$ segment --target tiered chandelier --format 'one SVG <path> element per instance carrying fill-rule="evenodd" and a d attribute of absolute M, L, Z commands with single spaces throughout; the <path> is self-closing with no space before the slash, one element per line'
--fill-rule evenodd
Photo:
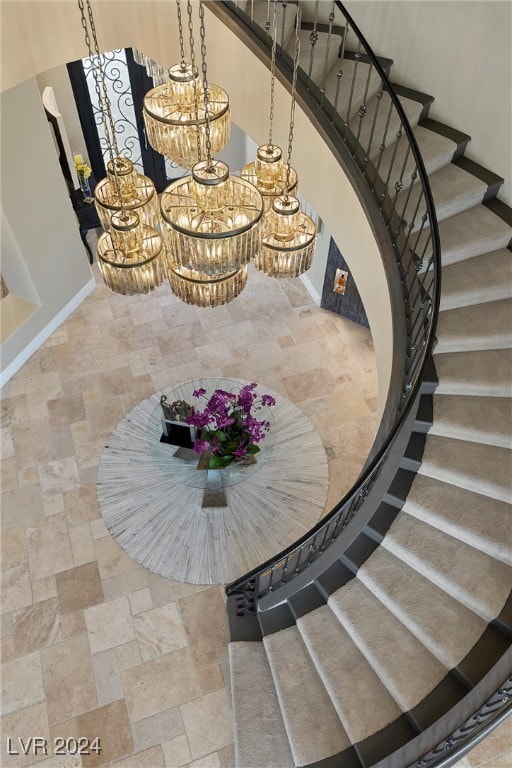
<path fill-rule="evenodd" d="M 203 135 L 199 122 L 197 126 L 196 144 L 199 161 L 193 165 L 191 175 L 174 182 L 163 193 L 161 199 L 162 226 L 167 248 L 167 274 L 172 290 L 183 300 L 190 304 L 213 307 L 226 303 L 238 296 L 245 286 L 247 278 L 247 266 L 260 250 L 262 230 L 263 200 L 259 191 L 248 181 L 231 175 L 225 162 L 214 160 L 211 131 L 209 89 L 207 78 L 204 14 L 203 3 L 199 2 L 201 49 L 202 89 L 204 116 L 204 155 L 202 145 Z M 188 0 L 187 7 L 191 19 L 191 2 Z M 191 32 L 191 50 L 193 58 L 193 45 Z M 193 59 L 191 71 L 195 70 Z"/>
<path fill-rule="evenodd" d="M 273 129 L 275 82 L 275 74 L 277 39 L 277 2 L 273 2 L 272 47 L 270 77 L 269 139 L 267 143 L 258 147 L 256 160 L 246 165 L 241 172 L 241 176 L 255 185 L 263 196 L 265 213 L 269 212 L 276 197 L 284 193 L 285 189 L 289 192 L 298 192 L 298 179 L 296 171 L 283 163 L 281 148 L 273 143 Z M 267 7 L 267 29 L 270 25 L 270 2 Z"/>
<path fill-rule="evenodd" d="M 100 107 L 102 123 L 110 159 L 107 165 L 107 178 L 98 183 L 95 192 L 95 202 L 100 220 L 105 231 L 99 238 L 97 249 L 98 264 L 105 283 L 112 291 L 123 294 L 147 293 L 160 285 L 164 279 L 162 237 L 154 227 L 157 216 L 157 200 L 154 186 L 150 179 L 135 172 L 132 162 L 120 156 L 117 144 L 115 126 L 112 115 L 90 1 L 86 0 L 88 19 L 85 13 L 84 0 L 78 0 L 85 40 L 93 67 L 96 93 Z M 90 32 L 93 38 L 94 52 L 91 45 Z"/>
<path fill-rule="evenodd" d="M 273 34 L 271 78 L 270 125 L 269 142 L 258 149 L 257 159 L 254 165 L 258 188 L 266 187 L 267 204 L 269 209 L 263 224 L 262 246 L 255 258 L 255 267 L 270 277 L 298 277 L 310 268 L 316 243 L 316 226 L 313 220 L 301 211 L 299 199 L 291 193 L 296 193 L 298 184 L 297 175 L 291 165 L 291 159 L 293 146 L 295 102 L 298 66 L 300 55 L 301 4 L 297 8 L 289 133 L 287 162 L 282 165 L 282 150 L 272 144 L 272 127 L 274 103 L 274 84 L 275 72 L 277 0 L 273 0 Z M 249 165 L 241 173 L 248 173 Z"/>
<path fill-rule="evenodd" d="M 190 168 L 207 154 L 206 142 L 208 137 L 211 147 L 211 151 L 214 155 L 221 151 L 228 143 L 230 138 L 231 118 L 229 99 L 225 91 L 217 85 L 207 84 L 205 76 L 201 85 L 195 61 L 191 2 L 187 4 L 191 64 L 186 63 L 180 0 L 176 0 L 181 61 L 169 69 L 166 82 L 149 91 L 144 98 L 143 116 L 149 143 L 156 150 L 184 168 Z M 199 8 L 200 14 L 204 13 L 201 1 Z M 202 46 L 203 63 L 205 60 L 205 52 Z M 204 47 L 204 33 L 201 40 Z"/>
<path fill-rule="evenodd" d="M 107 177 L 95 189 L 95 203 L 105 232 L 98 241 L 98 263 L 106 285 L 118 293 L 145 293 L 160 285 L 166 273 L 172 290 L 182 300 L 198 307 L 216 307 L 237 297 L 246 285 L 248 264 L 252 259 L 257 269 L 272 277 L 297 277 L 310 268 L 316 240 L 316 226 L 312 219 L 301 211 L 298 195 L 298 177 L 291 165 L 297 73 L 300 53 L 300 2 L 297 12 L 287 159 L 284 163 L 282 149 L 273 143 L 273 125 L 277 34 L 276 25 L 278 0 L 273 0 L 271 79 L 268 142 L 258 148 L 256 160 L 243 168 L 240 178 L 230 174 L 227 164 L 214 157 L 229 142 L 231 117 L 228 96 L 220 87 L 208 83 L 203 1 L 199 0 L 199 28 L 201 43 L 201 72 L 195 65 L 192 1 L 187 0 L 190 63 L 186 62 L 180 0 L 176 0 L 181 60 L 167 71 L 135 49 L 134 57 L 160 84 L 145 95 L 143 113 L 148 139 L 152 147 L 180 166 L 192 169 L 190 174 L 170 184 L 162 193 L 159 218 L 156 192 L 150 179 L 136 172 L 130 160 L 119 155 L 114 125 L 89 0 L 78 1 L 89 55 L 94 62 L 95 83 L 110 159 L 107 165 Z M 93 56 L 84 9 L 85 1 L 96 52 Z M 270 26 L 270 0 L 268 4 L 267 30 Z M 161 230 L 165 244 L 165 254 L 157 227 Z"/>

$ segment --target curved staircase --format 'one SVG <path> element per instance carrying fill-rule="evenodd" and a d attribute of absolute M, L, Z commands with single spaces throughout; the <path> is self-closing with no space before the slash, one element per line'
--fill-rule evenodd
<path fill-rule="evenodd" d="M 301 592 L 273 593 L 274 620 L 260 600 L 252 633 L 232 631 L 229 649 L 235 725 L 236 765 L 240 768 L 414 766 L 451 765 L 464 751 L 451 751 L 458 738 L 447 738 L 474 712 L 480 708 L 512 670 L 510 648 L 512 636 L 510 491 L 512 471 L 510 448 L 511 418 L 512 231 L 510 210 L 496 198 L 501 179 L 463 156 L 470 137 L 427 117 L 432 98 L 394 84 L 428 172 L 439 224 L 442 264 L 442 290 L 434 360 L 438 386 L 424 384 L 412 435 L 396 474 L 375 515 L 363 526 L 359 537 Z M 349 47 L 341 27 L 327 29 L 313 21 L 302 28 L 302 70 L 322 91 L 326 109 L 340 108 L 359 144 L 366 147 L 372 128 L 385 136 L 371 157 L 381 181 L 394 192 L 405 222 L 413 221 L 414 190 L 401 189 L 401 181 L 412 166 L 412 157 L 373 67 Z M 296 8 L 279 4 L 280 47 L 291 52 Z M 259 29 L 265 29 L 267 2 L 237 3 Z M 352 90 L 337 95 L 341 55 Z M 417 253 L 429 230 L 414 222 L 410 230 L 418 233 Z M 316 37 L 314 60 L 311 55 L 312 26 Z M 381 60 L 387 72 L 392 62 Z"/>

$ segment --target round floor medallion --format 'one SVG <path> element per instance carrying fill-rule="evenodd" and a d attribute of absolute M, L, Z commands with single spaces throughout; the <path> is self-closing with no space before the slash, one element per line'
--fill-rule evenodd
<path fill-rule="evenodd" d="M 272 557 L 306 533 L 321 518 L 328 492 L 328 461 L 320 438 L 310 421 L 297 406 L 280 394 L 258 384 L 256 394 L 272 394 L 277 404 L 268 413 L 272 425 L 261 445 L 256 464 L 246 467 L 233 465 L 221 473 L 226 506 L 203 506 L 208 472 L 197 469 L 197 455 L 161 441 L 163 430 L 160 396 L 165 393 L 168 402 L 181 400 L 198 405 L 192 394 L 195 389 L 204 388 L 210 394 L 218 388 L 237 393 L 248 381 L 205 378 L 191 381 L 161 391 L 142 401 L 125 416 L 114 430 L 100 459 L 97 489 L 101 513 L 110 532 L 119 545 L 140 564 L 164 577 L 196 584 L 227 584 Z"/>

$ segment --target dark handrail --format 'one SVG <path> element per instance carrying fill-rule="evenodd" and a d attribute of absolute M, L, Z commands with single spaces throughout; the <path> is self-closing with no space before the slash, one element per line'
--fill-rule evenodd
<path fill-rule="evenodd" d="M 330 119 L 340 138 L 351 147 L 351 152 L 366 181 L 380 201 L 380 209 L 385 219 L 400 269 L 407 275 L 419 275 L 417 249 L 426 221 L 430 223 L 430 235 L 419 262 L 421 266 L 430 241 L 432 253 L 428 261 L 423 282 L 417 277 L 415 301 L 427 294 L 427 305 L 431 308 L 425 312 L 424 305 L 414 321 L 410 320 L 407 330 L 411 343 L 408 352 L 410 366 L 405 368 L 401 402 L 398 407 L 394 423 L 382 445 L 352 488 L 327 516 L 296 542 L 226 587 L 227 596 L 250 592 L 255 597 L 245 612 L 250 613 L 257 611 L 257 599 L 301 572 L 334 540 L 356 513 L 366 498 L 388 455 L 417 401 L 435 340 L 435 331 L 439 312 L 441 263 L 439 234 L 432 195 L 425 167 L 411 127 L 398 97 L 391 84 L 383 67 L 341 1 L 334 4 L 342 14 L 358 41 L 358 49 L 355 54 L 356 64 L 364 55 L 381 80 L 379 99 L 386 92 L 401 124 L 396 138 L 404 137 L 407 143 L 406 160 L 411 152 L 415 164 L 408 197 L 401 217 L 393 205 L 390 210 L 388 189 L 376 188 L 376 174 L 371 182 L 367 171 L 371 165 L 361 146 L 354 142 L 349 129 L 351 116 L 349 113 L 340 126 L 340 115 L 332 114 L 332 106 L 325 103 L 325 92 L 316 88 L 314 83 L 302 73 L 302 92 L 305 78 L 310 96 Z M 405 236 L 406 221 L 403 215 L 416 179 L 422 190 L 414 213 L 415 217 L 423 196 L 426 208 L 413 250 L 408 244 L 416 219 L 409 224 L 409 233 Z M 425 280 L 430 268 L 434 274 L 430 286 L 425 286 Z M 395 204 L 401 189 L 402 172 L 399 183 L 395 184 Z M 259 583 L 263 573 L 268 578 L 265 585 Z M 332 12 L 329 18 L 330 30 L 335 16 Z M 357 113 L 364 118 L 366 105 Z M 407 254 L 410 258 L 405 270 L 405 258 Z M 412 294 L 411 289 L 405 300 L 409 302 Z M 225 6 L 232 7 L 234 3 L 224 2 Z M 384 149 L 385 135 L 380 150 Z M 391 174 L 392 164 L 388 174 L 388 182 Z M 236 7 L 238 17 L 243 16 Z M 247 26 L 253 26 L 252 18 Z"/>

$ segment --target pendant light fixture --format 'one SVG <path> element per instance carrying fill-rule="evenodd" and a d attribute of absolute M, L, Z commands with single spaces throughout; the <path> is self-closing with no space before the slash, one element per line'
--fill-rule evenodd
<path fill-rule="evenodd" d="M 231 121 L 229 99 L 225 91 L 216 85 L 203 83 L 203 87 L 208 89 L 205 94 L 201 94 L 201 86 L 195 62 L 191 3 L 187 3 L 189 25 L 191 63 L 186 63 L 185 56 L 180 0 L 176 0 L 181 58 L 181 62 L 169 69 L 167 82 L 149 91 L 144 98 L 143 115 L 148 140 L 153 148 L 184 168 L 190 168 L 206 154 L 206 144 L 207 134 L 214 155 L 226 146 L 230 139 Z M 203 103 L 208 105 L 208 117 Z"/>
<path fill-rule="evenodd" d="M 230 175 L 228 166 L 222 161 L 214 160 L 210 131 L 210 91 L 207 80 L 204 10 L 201 0 L 199 6 L 202 65 L 202 90 L 205 121 L 205 157 L 193 166 L 191 175 L 173 182 L 163 193 L 161 199 L 162 226 L 167 248 L 167 273 L 173 291 L 186 302 L 198 306 L 217 306 L 233 299 L 243 290 L 247 277 L 247 264 L 261 248 L 261 221 L 263 213 L 263 200 L 259 191 L 248 181 Z M 198 154 L 201 154 L 198 125 Z M 191 13 L 190 0 L 187 5 Z"/>
<path fill-rule="evenodd" d="M 100 182 L 96 201 L 107 230 L 99 239 L 97 253 L 100 271 L 106 284 L 112 291 L 123 294 L 146 293 L 161 285 L 164 277 L 162 245 L 162 238 L 156 229 L 144 223 L 145 209 L 148 200 L 141 201 L 139 175 L 134 172 L 132 163 L 119 156 L 112 113 L 105 80 L 90 1 L 86 0 L 89 23 L 85 15 L 84 0 L 78 0 L 85 40 L 91 60 L 94 64 L 93 70 L 97 97 L 110 159 L 107 165 L 109 176 L 105 181 L 109 186 L 110 200 L 115 199 L 115 204 L 105 205 L 107 186 Z M 147 178 L 149 203 L 156 198 L 151 182 Z M 93 34 L 94 54 L 92 49 L 89 31 Z"/>
<path fill-rule="evenodd" d="M 313 220 L 301 211 L 299 199 L 290 194 L 291 170 L 291 160 L 293 144 L 296 84 L 300 50 L 301 6 L 299 2 L 297 11 L 292 85 L 288 151 L 284 189 L 283 193 L 274 198 L 271 208 L 264 220 L 262 246 L 255 258 L 255 266 L 270 277 L 297 277 L 307 271 L 311 265 L 316 242 L 316 226 Z"/>
<path fill-rule="evenodd" d="M 272 40 L 270 105 L 269 116 L 269 138 L 267 143 L 258 147 L 256 161 L 247 164 L 241 171 L 241 177 L 254 184 L 263 196 L 265 214 L 271 209 L 274 199 L 285 192 L 285 186 L 288 193 L 296 194 L 298 190 L 298 178 L 295 170 L 285 165 L 283 161 L 281 148 L 272 142 L 273 134 L 274 97 L 275 91 L 275 71 L 277 40 L 277 0 L 273 0 Z M 269 2 L 267 16 L 267 28 L 270 24 L 269 14 L 270 6 Z"/>

